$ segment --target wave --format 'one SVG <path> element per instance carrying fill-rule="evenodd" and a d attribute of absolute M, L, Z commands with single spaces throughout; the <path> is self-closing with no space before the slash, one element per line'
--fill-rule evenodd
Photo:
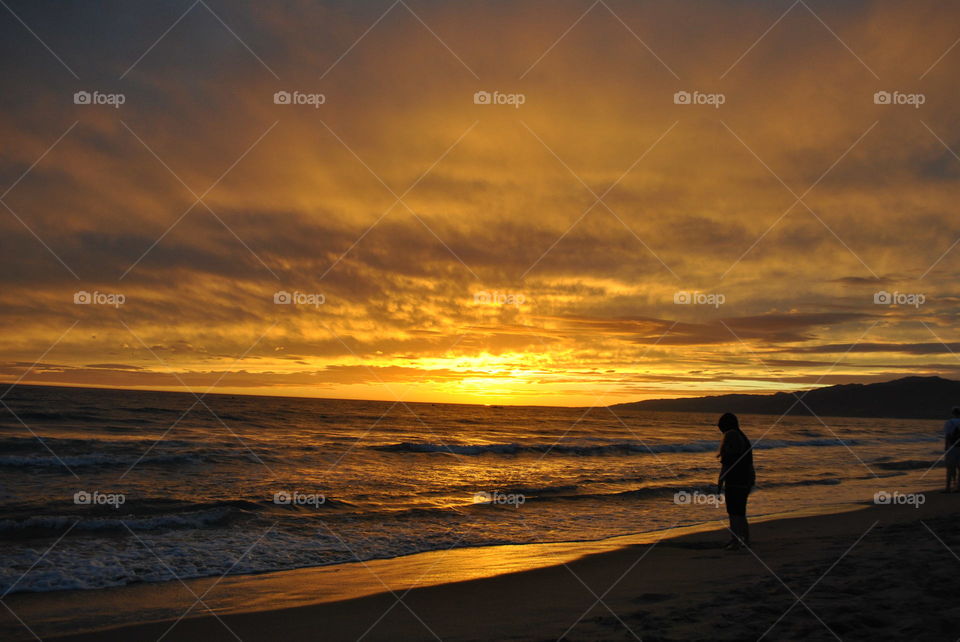
<path fill-rule="evenodd" d="M 374 446 L 369 448 L 386 452 L 423 454 L 438 453 L 473 456 L 491 454 L 514 454 L 533 453 L 584 456 L 619 454 L 699 453 L 716 451 L 718 444 L 714 441 L 694 441 L 682 443 L 645 444 L 641 442 L 622 442 L 599 445 L 539 444 L 511 443 L 481 444 L 451 444 L 420 442 L 405 442 Z M 843 444 L 856 445 L 862 442 L 855 440 L 840 440 L 833 438 L 819 438 L 804 440 L 762 440 L 754 445 L 755 449 L 760 450 L 793 447 L 824 447 L 839 446 Z"/>
<path fill-rule="evenodd" d="M 910 470 L 925 469 L 929 468 L 933 465 L 933 461 L 919 460 L 897 460 L 893 461 L 874 462 L 872 465 L 885 470 Z M 943 465 L 942 462 L 938 462 L 938 465 Z"/>
<path fill-rule="evenodd" d="M 241 460 L 274 459 L 275 455 L 270 449 L 254 444 L 248 444 L 249 448 L 240 447 L 234 442 L 218 442 L 142 439 L 119 440 L 81 439 L 61 439 L 47 438 L 41 442 L 35 439 L 22 438 L 0 439 L 0 452 L 21 454 L 0 454 L 0 468 L 61 468 L 65 465 L 71 468 L 80 468 L 94 466 L 117 467 L 137 464 L 174 465 Z"/>
<path fill-rule="evenodd" d="M 254 501 L 241 499 L 201 502 L 189 502 L 156 498 L 148 498 L 123 502 L 117 509 L 106 506 L 92 508 L 93 515 L 82 514 L 90 507 L 80 506 L 78 511 L 68 514 L 44 514 L 62 509 L 63 502 L 16 506 L 0 519 L 0 537 L 8 538 L 58 536 L 74 523 L 71 533 L 112 531 L 125 532 L 129 529 L 135 531 L 192 529 L 223 525 L 245 515 L 272 513 L 276 519 L 282 512 L 289 519 L 291 511 L 308 516 L 315 514 L 316 507 L 307 510 L 298 505 L 275 503 L 272 498 Z M 350 502 L 324 497 L 323 509 L 349 508 L 353 506 Z"/>
<path fill-rule="evenodd" d="M 574 484 L 562 484 L 560 485 L 532 487 L 526 486 L 517 486 L 509 488 L 502 492 L 517 494 L 530 495 L 536 496 L 561 494 L 579 490 L 581 486 Z"/>
<path fill-rule="evenodd" d="M 506 495 L 513 494 L 523 494 L 526 502 L 578 501 L 587 500 L 608 500 L 662 496 L 666 497 L 680 491 L 699 492 L 707 494 L 715 492 L 715 485 L 664 485 L 662 486 L 650 486 L 624 490 L 605 492 L 565 493 L 561 491 L 554 493 L 523 493 L 521 489 L 506 489 L 500 492 Z"/>
<path fill-rule="evenodd" d="M 166 408 L 154 406 L 144 406 L 142 407 L 129 407 L 121 409 L 126 412 L 152 414 L 178 414 L 182 413 L 182 408 L 170 407 Z"/>
<path fill-rule="evenodd" d="M 717 486 L 712 483 L 674 483 L 627 488 L 592 491 L 582 485 L 566 484 L 539 486 L 509 485 L 490 487 L 476 487 L 463 491 L 461 502 L 442 506 L 368 509 L 351 515 L 354 520 L 382 521 L 386 515 L 393 519 L 405 517 L 433 517 L 442 519 L 456 516 L 474 507 L 481 510 L 485 509 L 490 505 L 485 501 L 478 501 L 474 498 L 480 494 L 484 495 L 523 496 L 523 503 L 534 502 L 540 504 L 558 502 L 591 500 L 598 501 L 609 501 L 629 499 L 645 499 L 659 497 L 669 497 L 680 491 L 714 494 Z M 839 485 L 846 480 L 836 477 L 763 482 L 756 489 L 761 491 L 785 487 Z M 871 475 L 855 479 L 871 479 Z M 604 480 L 612 484 L 614 480 Z"/>
<path fill-rule="evenodd" d="M 19 520 L 5 519 L 0 521 L 0 535 L 7 537 L 39 537 L 59 535 L 72 526 L 71 533 L 93 533 L 139 531 L 148 531 L 182 529 L 196 529 L 224 524 L 239 515 L 228 506 L 192 512 L 142 517 L 131 516 L 117 517 L 96 517 L 84 519 L 66 515 L 34 516 Z"/>
<path fill-rule="evenodd" d="M 227 440 L 221 441 L 202 440 L 166 439 L 159 435 L 155 437 L 135 438 L 94 438 L 58 437 L 43 437 L 42 442 L 55 450 L 74 448 L 92 449 L 144 448 L 159 443 L 168 448 L 190 448 L 205 447 L 212 448 L 236 443 Z M 15 450 L 42 450 L 41 441 L 36 437 L 10 437 L 0 438 L 0 450 L 4 451 Z"/>
<path fill-rule="evenodd" d="M 529 492 L 522 488 L 508 488 L 497 491 L 504 494 L 521 494 L 525 496 L 525 500 L 537 502 L 564 500 L 605 500 L 621 498 L 640 498 L 654 496 L 668 496 L 680 491 L 697 492 L 711 494 L 716 491 L 716 484 L 673 484 L 669 485 L 660 485 L 607 492 L 568 493 L 564 491 L 572 488 L 565 486 L 549 487 Z M 831 485 L 838 485 L 844 482 L 839 478 L 822 478 L 763 483 L 758 486 L 758 490 L 763 490 L 784 487 Z M 578 488 L 572 487 L 573 491 Z"/>
<path fill-rule="evenodd" d="M 21 410 L 15 410 L 16 416 L 25 421 L 69 421 L 92 422 L 104 419 L 104 414 L 95 412 L 91 413 L 63 411 Z"/>
<path fill-rule="evenodd" d="M 534 453 L 549 453 L 583 455 L 595 455 L 613 453 L 650 452 L 648 448 L 640 444 L 626 442 L 603 445 L 585 445 L 579 446 L 552 444 L 530 444 L 510 443 L 488 444 L 449 444 L 421 442 L 402 442 L 393 444 L 374 446 L 369 448 L 386 452 L 430 454 L 428 453 L 443 453 L 459 455 L 509 454 Z M 690 452 L 705 452 L 716 448 L 716 444 L 712 442 L 699 448 L 695 443 L 688 446 Z M 653 446 L 655 453 L 658 446 Z"/>
<path fill-rule="evenodd" d="M 78 468 L 90 466 L 131 466 L 138 461 L 138 457 L 128 455 L 124 456 L 107 454 L 86 454 L 82 455 L 69 455 L 60 457 L 50 456 L 32 456 L 10 455 L 0 456 L 0 467 L 29 468 L 61 468 L 65 465 L 72 468 Z M 204 456 L 193 453 L 183 453 L 179 454 L 155 455 L 146 456 L 139 460 L 139 464 L 178 464 L 182 463 L 195 464 L 201 463 L 205 460 Z"/>

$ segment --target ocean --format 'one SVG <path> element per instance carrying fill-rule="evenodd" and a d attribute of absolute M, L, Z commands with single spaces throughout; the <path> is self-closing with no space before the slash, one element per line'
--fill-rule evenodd
<path fill-rule="evenodd" d="M 508 544 L 593 540 L 705 523 L 726 516 L 713 491 L 718 469 L 716 415 L 543 407 L 508 407 L 216 395 L 197 400 L 192 394 L 16 386 L 2 400 L 9 407 L 0 411 L 0 594 L 98 589 L 135 583 L 265 572 L 402 556 L 424 551 Z M 750 514 L 758 515 L 872 502 L 877 492 L 892 495 L 942 483 L 942 468 L 927 472 L 942 452 L 941 421 L 743 416 L 740 424 L 755 444 L 758 487 L 750 499 Z"/>

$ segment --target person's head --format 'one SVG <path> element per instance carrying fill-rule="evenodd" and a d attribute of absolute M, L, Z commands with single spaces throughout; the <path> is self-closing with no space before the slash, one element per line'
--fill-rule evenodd
<path fill-rule="evenodd" d="M 954 406 L 952 409 L 952 414 L 955 418 L 956 417 L 960 418 L 960 406 Z"/>
<path fill-rule="evenodd" d="M 735 414 L 731 413 L 725 413 L 720 417 L 717 425 L 720 431 L 724 433 L 728 432 L 731 430 L 739 430 L 739 421 Z"/>

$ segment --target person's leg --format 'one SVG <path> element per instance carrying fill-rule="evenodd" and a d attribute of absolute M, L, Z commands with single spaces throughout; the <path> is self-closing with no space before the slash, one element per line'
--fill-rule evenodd
<path fill-rule="evenodd" d="M 750 538 L 749 525 L 747 519 L 747 502 L 752 488 L 747 488 L 744 498 L 743 507 L 743 522 L 742 526 L 743 530 L 744 540 L 748 546 L 750 542 Z"/>
<path fill-rule="evenodd" d="M 737 549 L 749 543 L 749 536 L 748 527 L 745 515 L 747 490 L 741 488 L 728 486 L 727 491 L 725 496 L 729 518 L 731 532 L 733 536 L 727 547 Z"/>
<path fill-rule="evenodd" d="M 733 522 L 732 527 L 734 534 L 740 544 L 749 544 L 749 537 L 748 524 L 745 516 L 741 515 L 731 517 L 731 521 Z"/>
<path fill-rule="evenodd" d="M 742 537 L 744 544 L 749 545 L 750 543 L 749 523 L 748 523 L 746 515 L 745 515 L 740 518 L 742 520 L 741 529 Z"/>
<path fill-rule="evenodd" d="M 731 533 L 731 537 L 726 543 L 723 548 L 728 549 L 733 549 L 739 547 L 738 538 L 738 527 L 736 513 L 736 499 L 735 494 L 729 485 L 724 490 L 724 502 L 727 512 L 729 525 L 728 529 Z"/>
<path fill-rule="evenodd" d="M 733 532 L 738 542 L 742 542 L 743 533 L 742 529 L 743 517 L 739 515 L 733 516 L 731 521 L 733 522 L 732 527 Z"/>
<path fill-rule="evenodd" d="M 731 535 L 730 540 L 722 547 L 727 550 L 737 550 L 743 546 L 740 531 L 740 525 L 738 521 L 738 517 L 732 515 L 728 517 L 730 523 L 729 528 Z"/>
<path fill-rule="evenodd" d="M 744 515 L 736 516 L 736 527 L 737 549 L 750 546 L 749 528 L 746 516 Z"/>

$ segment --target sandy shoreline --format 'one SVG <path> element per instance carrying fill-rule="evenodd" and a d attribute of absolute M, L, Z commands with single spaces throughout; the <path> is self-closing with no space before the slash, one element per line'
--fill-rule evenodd
<path fill-rule="evenodd" d="M 926 502 L 918 508 L 907 505 L 872 506 L 839 514 L 785 518 L 755 524 L 753 552 L 724 552 L 716 546 L 726 537 L 721 531 L 701 532 L 678 536 L 675 530 L 651 535 L 653 543 L 636 543 L 601 552 L 585 543 L 539 552 L 542 557 L 519 562 L 497 546 L 485 551 L 493 576 L 428 586 L 402 581 L 398 576 L 368 574 L 380 587 L 380 592 L 352 599 L 279 608 L 285 601 L 282 587 L 275 601 L 252 606 L 254 612 L 228 612 L 213 618 L 201 605 L 175 624 L 173 619 L 58 638 L 62 640 L 109 640 L 156 639 L 168 631 L 166 639 L 241 640 L 374 639 L 637 639 L 757 639 L 766 632 L 766 639 L 956 639 L 960 634 L 960 607 L 953 593 L 960 562 L 951 550 L 960 552 L 960 537 L 954 524 L 960 513 L 960 495 L 942 495 L 934 489 L 924 489 Z M 286 573 L 283 581 L 301 597 L 323 593 L 307 572 L 299 576 Z M 227 610 L 218 601 L 218 585 L 205 596 L 198 580 L 191 587 L 215 611 Z M 115 590 L 116 600 L 138 599 L 129 587 Z M 457 559 L 427 560 L 429 567 L 456 566 Z M 183 611 L 197 599 L 180 586 Z M 519 564 L 529 568 L 507 573 Z M 8 600 L 19 613 L 17 600 Z M 543 567 L 545 555 L 553 565 Z"/>

